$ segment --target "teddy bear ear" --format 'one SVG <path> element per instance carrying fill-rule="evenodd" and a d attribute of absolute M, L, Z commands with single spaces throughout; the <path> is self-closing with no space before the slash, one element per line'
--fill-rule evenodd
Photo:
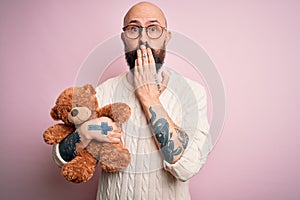
<path fill-rule="evenodd" d="M 87 84 L 85 85 L 84 86 L 84 87 L 87 91 L 88 89 L 91 94 L 96 94 L 96 92 L 94 88 L 91 84 Z"/>
<path fill-rule="evenodd" d="M 55 120 L 59 120 L 57 112 L 57 107 L 56 106 L 52 108 L 50 112 L 51 117 Z"/>

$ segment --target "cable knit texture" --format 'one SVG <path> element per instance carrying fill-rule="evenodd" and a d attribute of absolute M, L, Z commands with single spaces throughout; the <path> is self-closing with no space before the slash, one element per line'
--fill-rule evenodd
<path fill-rule="evenodd" d="M 131 152 L 131 162 L 125 170 L 117 173 L 108 173 L 102 172 L 100 176 L 97 196 L 97 200 L 157 200 L 161 199 L 174 200 L 186 200 L 190 199 L 188 180 L 198 172 L 205 162 L 208 154 L 211 148 L 211 139 L 208 133 L 209 127 L 206 114 L 207 110 L 206 97 L 205 89 L 200 84 L 185 78 L 173 71 L 169 71 L 170 77 L 167 89 L 161 94 L 160 99 L 164 107 L 171 118 L 177 125 L 186 131 L 190 138 L 188 146 L 181 158 L 174 164 L 170 164 L 164 161 L 156 145 L 149 127 L 140 105 L 134 94 L 134 89 L 127 79 L 128 72 L 114 78 L 108 80 L 96 88 L 99 105 L 101 107 L 110 103 L 121 102 L 128 104 L 131 108 L 132 114 L 130 118 L 127 122 L 122 124 L 124 146 Z M 57 161 L 57 156 L 54 156 Z"/>

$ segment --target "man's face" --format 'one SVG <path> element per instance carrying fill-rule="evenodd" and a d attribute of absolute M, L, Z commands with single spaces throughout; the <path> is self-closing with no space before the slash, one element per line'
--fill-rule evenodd
<path fill-rule="evenodd" d="M 125 53 L 126 59 L 130 69 L 133 69 L 135 65 L 135 61 L 137 58 L 137 49 L 139 49 L 142 44 L 147 47 L 151 48 L 154 59 L 155 59 L 157 71 L 159 70 L 164 61 L 165 56 L 165 52 L 166 46 L 170 38 L 170 33 L 163 29 L 162 35 L 158 38 L 153 39 L 148 36 L 146 32 L 145 28 L 143 28 L 141 34 L 135 39 L 128 38 L 124 32 L 122 34 L 122 38 L 124 45 L 125 49 Z M 166 27 L 166 22 L 163 14 L 159 8 L 150 4 L 140 4 L 131 8 L 126 15 L 124 19 L 124 26 L 133 25 L 142 26 L 140 27 L 147 27 L 151 25 L 158 25 L 162 27 Z"/>

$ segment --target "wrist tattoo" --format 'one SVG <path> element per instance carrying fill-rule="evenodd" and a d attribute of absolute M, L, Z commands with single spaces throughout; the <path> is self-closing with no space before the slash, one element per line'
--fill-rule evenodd
<path fill-rule="evenodd" d="M 160 144 L 160 148 L 163 156 L 165 160 L 169 163 L 172 163 L 174 159 L 174 155 L 175 156 L 179 155 L 182 151 L 181 147 L 174 149 L 174 142 L 172 139 L 172 135 L 173 135 L 169 130 L 169 125 L 168 121 L 164 118 L 160 118 L 156 120 L 156 114 L 153 110 L 151 106 L 149 109 L 151 116 L 150 121 L 150 125 L 153 132 L 154 133 L 157 140 Z"/>
<path fill-rule="evenodd" d="M 157 86 L 159 93 L 161 93 L 161 87 L 157 77 L 157 74 L 155 74 L 154 77 L 155 82 Z"/>
<path fill-rule="evenodd" d="M 80 137 L 79 135 L 76 131 L 69 135 L 65 138 L 59 143 L 59 152 L 62 158 L 67 162 L 71 161 L 76 155 L 76 144 L 79 143 L 80 143 Z"/>

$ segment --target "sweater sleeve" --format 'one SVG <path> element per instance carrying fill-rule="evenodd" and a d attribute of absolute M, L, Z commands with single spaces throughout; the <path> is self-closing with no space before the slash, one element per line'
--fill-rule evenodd
<path fill-rule="evenodd" d="M 190 117 L 194 117 L 191 110 L 197 110 L 198 115 L 197 126 L 191 129 L 186 127 L 181 127 L 189 136 L 189 143 L 187 148 L 181 157 L 177 162 L 173 164 L 163 161 L 163 165 L 165 170 L 171 173 L 173 176 L 182 181 L 186 181 L 198 173 L 205 163 L 208 155 L 212 148 L 211 137 L 209 133 L 209 124 L 207 118 L 207 104 L 206 93 L 204 88 L 198 84 L 190 83 L 191 89 L 194 92 L 197 105 L 193 105 L 189 104 L 188 109 L 190 111 L 185 111 L 184 116 L 185 120 L 189 120 Z"/>
<path fill-rule="evenodd" d="M 67 162 L 71 161 L 76 155 L 76 144 L 80 142 L 80 137 L 78 133 L 76 131 L 71 134 L 70 134 L 59 143 L 54 145 L 52 151 L 52 155 L 53 159 L 58 166 L 60 167 L 66 163 Z"/>

